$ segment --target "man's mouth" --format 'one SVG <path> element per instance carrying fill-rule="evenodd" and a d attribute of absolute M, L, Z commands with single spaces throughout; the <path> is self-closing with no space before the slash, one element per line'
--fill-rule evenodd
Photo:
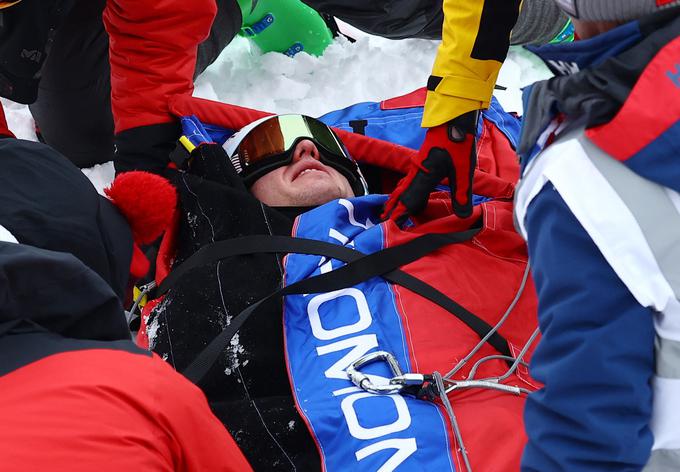
<path fill-rule="evenodd" d="M 300 172 L 296 178 L 300 177 L 306 174 L 316 172 L 321 172 L 320 170 L 316 169 L 305 169 L 301 173 Z"/>
<path fill-rule="evenodd" d="M 293 181 L 304 175 L 315 173 L 328 173 L 324 168 L 323 164 L 315 160 L 313 161 L 310 160 L 309 162 L 302 163 L 295 171 L 291 180 Z"/>

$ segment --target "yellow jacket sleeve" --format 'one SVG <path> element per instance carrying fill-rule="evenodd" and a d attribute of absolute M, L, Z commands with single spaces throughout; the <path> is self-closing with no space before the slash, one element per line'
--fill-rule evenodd
<path fill-rule="evenodd" d="M 500 68 L 507 54 L 511 31 L 517 19 L 521 0 L 443 0 L 444 18 L 442 39 L 428 84 L 428 89 L 422 124 L 423 127 L 434 127 L 470 111 L 488 107 Z"/>

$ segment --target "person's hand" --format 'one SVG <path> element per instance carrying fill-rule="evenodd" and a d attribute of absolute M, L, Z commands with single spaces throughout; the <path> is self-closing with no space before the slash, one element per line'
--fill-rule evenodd
<path fill-rule="evenodd" d="M 386 202 L 382 218 L 391 219 L 398 224 L 403 223 L 409 216 L 418 214 L 425 208 L 430 194 L 443 179 L 447 178 L 449 182 L 454 213 L 463 218 L 472 215 L 472 179 L 477 159 L 475 138 L 479 111 L 475 110 L 460 116 L 444 124 L 428 129 L 425 139 L 417 156 L 412 160 L 409 172 L 399 183 Z"/>
<path fill-rule="evenodd" d="M 175 148 L 182 131 L 179 122 L 164 123 L 136 127 L 115 134 L 115 147 L 114 164 L 117 175 L 129 171 L 145 171 L 163 175 L 170 162 L 170 154 Z"/>

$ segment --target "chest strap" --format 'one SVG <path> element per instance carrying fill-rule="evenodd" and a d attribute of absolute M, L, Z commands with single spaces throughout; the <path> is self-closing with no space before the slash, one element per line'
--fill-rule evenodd
<path fill-rule="evenodd" d="M 308 278 L 279 289 L 246 308 L 234 318 L 230 324 L 206 346 L 182 373 L 195 383 L 200 382 L 244 323 L 260 311 L 260 307 L 270 300 L 293 294 L 324 293 L 352 286 L 376 276 L 408 289 L 440 306 L 458 318 L 481 338 L 493 331 L 492 326 L 437 289 L 418 278 L 403 272 L 399 268 L 445 246 L 470 240 L 479 230 L 475 229 L 459 233 L 439 234 L 426 234 L 404 244 L 386 249 L 367 255 L 354 249 L 331 243 L 310 239 L 285 236 L 257 235 L 238 238 L 217 242 L 203 247 L 172 271 L 159 287 L 160 293 L 164 293 L 173 288 L 182 277 L 195 268 L 230 257 L 261 253 L 294 253 L 324 256 L 346 262 L 345 266 L 327 273 Z M 487 342 L 504 356 L 512 357 L 508 343 L 498 332 L 493 332 Z"/>

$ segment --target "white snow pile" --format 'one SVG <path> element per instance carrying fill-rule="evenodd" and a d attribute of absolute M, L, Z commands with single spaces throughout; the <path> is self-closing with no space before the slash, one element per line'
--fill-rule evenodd
<path fill-rule="evenodd" d="M 378 101 L 407 93 L 424 86 L 430 73 L 439 42 L 413 39 L 403 40 L 390 40 L 364 34 L 344 24 L 340 28 L 358 40 L 353 43 L 343 37 L 338 38 L 326 51 L 322 57 L 314 57 L 302 52 L 292 58 L 276 53 L 262 54 L 256 46 L 244 38 L 236 37 L 215 62 L 198 78 L 194 95 L 201 97 L 277 113 L 300 113 L 316 116 L 363 101 Z M 504 91 L 496 91 L 496 95 L 506 110 L 522 113 L 520 88 L 551 74 L 536 57 L 521 48 L 511 48 L 497 83 L 508 89 Z M 34 124 L 27 107 L 3 100 L 10 128 L 20 138 L 35 140 Z M 110 163 L 83 170 L 100 192 L 113 178 L 113 166 Z"/>
<path fill-rule="evenodd" d="M 429 77 L 439 42 L 414 39 L 392 40 L 368 35 L 354 30 L 350 33 L 358 39 L 354 44 L 340 36 L 320 58 L 301 53 L 292 58 L 276 53 L 261 54 L 255 45 L 238 36 L 223 52 L 216 62 L 197 80 L 195 95 L 202 97 L 278 113 L 301 113 L 316 116 L 363 101 L 378 101 L 407 93 L 423 86 Z M 506 110 L 522 113 L 520 88 L 533 82 L 550 76 L 550 72 L 535 56 L 520 48 L 512 48 L 498 81 L 508 91 L 497 91 L 496 95 Z"/>

